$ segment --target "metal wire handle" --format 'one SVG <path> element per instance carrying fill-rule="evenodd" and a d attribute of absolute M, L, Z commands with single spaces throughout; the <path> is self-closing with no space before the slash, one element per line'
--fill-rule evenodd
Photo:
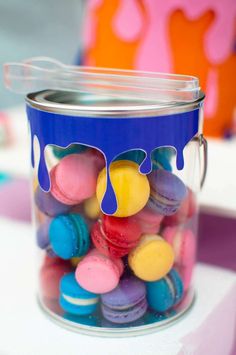
<path fill-rule="evenodd" d="M 207 171 L 208 163 L 208 145 L 207 141 L 203 135 L 202 133 L 199 137 L 200 148 L 202 145 L 203 147 L 203 172 L 201 180 L 200 186 L 201 190 L 203 186 L 205 181 Z"/>

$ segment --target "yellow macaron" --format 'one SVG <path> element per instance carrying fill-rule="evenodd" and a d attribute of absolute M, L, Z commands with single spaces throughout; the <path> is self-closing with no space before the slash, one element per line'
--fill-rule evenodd
<path fill-rule="evenodd" d="M 84 211 L 87 217 L 89 217 L 91 219 L 96 219 L 100 216 L 101 212 L 100 206 L 98 200 L 96 196 L 94 196 L 88 199 L 84 202 Z"/>
<path fill-rule="evenodd" d="M 142 175 L 139 171 L 139 165 L 130 161 L 122 160 L 113 162 L 110 166 L 110 177 L 111 181 L 116 197 L 118 206 L 117 210 L 114 214 L 114 216 L 121 217 L 127 217 L 135 214 L 139 212 L 146 204 L 149 198 L 150 192 L 150 187 L 149 182 L 146 175 Z M 96 193 L 100 205 L 106 190 L 106 167 L 100 173 L 98 177 Z"/>
<path fill-rule="evenodd" d="M 72 266 L 72 267 L 76 268 L 79 263 L 82 259 L 82 257 L 72 257 L 70 260 L 70 262 Z"/>
<path fill-rule="evenodd" d="M 164 277 L 171 269 L 174 263 L 174 251 L 171 245 L 165 241 L 162 237 L 154 234 L 146 234 L 142 236 L 142 237 L 138 245 L 131 252 L 128 257 L 129 266 L 133 271 L 136 276 L 143 280 L 148 281 L 155 281 L 160 279 Z"/>

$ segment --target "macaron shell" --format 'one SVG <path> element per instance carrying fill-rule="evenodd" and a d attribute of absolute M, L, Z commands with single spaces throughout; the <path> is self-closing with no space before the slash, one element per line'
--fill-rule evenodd
<path fill-rule="evenodd" d="M 60 281 L 63 276 L 68 273 L 71 272 L 71 268 L 69 264 L 68 263 L 57 258 L 54 259 L 46 257 L 48 258 L 45 258 L 44 263 L 40 270 L 40 287 L 41 295 L 46 298 L 50 300 L 54 300 L 59 298 L 60 293 L 59 288 Z"/>
<path fill-rule="evenodd" d="M 144 207 L 139 213 L 131 217 L 132 218 L 138 223 L 139 223 L 141 230 L 143 234 L 156 234 L 159 232 L 160 226 L 161 223 L 164 217 L 164 216 L 159 214 L 152 211 L 147 207 Z"/>
<path fill-rule="evenodd" d="M 165 277 L 160 280 L 152 282 L 146 282 L 147 294 L 147 298 L 149 306 L 153 309 L 158 312 L 165 312 L 175 306 L 180 302 L 182 298 L 184 293 L 182 280 L 177 270 L 173 269 Z"/>
<path fill-rule="evenodd" d="M 121 218 L 109 216 L 104 215 L 102 219 L 102 224 L 103 230 L 107 240 L 109 240 L 112 244 L 122 248 L 130 248 L 134 247 L 137 243 L 141 236 L 141 232 L 142 232 L 140 227 L 132 217 Z"/>
<path fill-rule="evenodd" d="M 134 321 L 140 318 L 146 313 L 147 307 L 147 302 L 145 298 L 144 299 L 134 306 L 129 309 L 125 310 L 114 310 L 104 305 L 101 306 L 103 315 L 106 319 L 113 323 L 120 324 L 129 323 Z"/>
<path fill-rule="evenodd" d="M 150 194 L 150 188 L 148 180 L 146 176 L 139 173 L 139 168 L 138 164 L 128 161 L 116 161 L 110 164 L 110 177 L 111 181 L 116 197 L 118 206 L 117 211 L 113 215 L 117 217 L 127 217 L 135 214 L 139 212 L 146 204 Z M 100 173 L 98 177 L 96 193 L 100 206 L 106 190 L 106 169 L 103 169 Z"/>
<path fill-rule="evenodd" d="M 60 284 L 60 304 L 63 309 L 67 312 L 72 313 L 70 314 L 87 315 L 93 313 L 96 309 L 98 302 L 98 297 L 96 294 L 88 292 L 80 286 L 77 282 L 75 278 L 74 272 L 73 272 L 66 275 L 61 279 Z M 77 302 L 78 304 L 73 303 Z"/>
<path fill-rule="evenodd" d="M 174 295 L 173 295 L 169 286 L 165 279 L 164 278 L 154 282 L 147 282 L 146 287 L 147 285 L 147 299 L 149 307 L 158 312 L 164 312 L 171 308 L 174 304 Z"/>
<path fill-rule="evenodd" d="M 141 235 L 139 227 L 136 223 L 135 229 L 129 228 L 127 227 L 124 233 L 119 234 L 119 230 L 110 230 L 106 232 L 104 230 L 103 221 L 98 221 L 93 227 L 91 233 L 92 240 L 95 247 L 103 254 L 109 256 L 113 258 L 119 258 L 124 256 L 128 254 L 131 249 L 137 245 L 138 239 Z M 136 237 L 136 241 L 128 240 L 126 239 L 132 231 L 134 232 L 134 236 L 132 238 Z M 138 230 L 138 234 L 136 233 Z"/>
<path fill-rule="evenodd" d="M 79 263 L 82 259 L 82 257 L 72 257 L 70 260 L 70 262 L 72 266 L 72 267 L 76 268 Z"/>
<path fill-rule="evenodd" d="M 151 161 L 152 159 L 152 170 L 160 169 L 164 169 L 168 171 L 172 171 L 171 160 L 171 159 L 174 154 L 174 152 L 173 148 L 167 147 L 164 147 L 156 149 L 152 152 Z"/>
<path fill-rule="evenodd" d="M 187 191 L 186 187 L 180 178 L 179 178 L 174 174 L 170 172 L 163 169 L 159 169 L 161 170 L 156 171 L 149 176 L 149 180 L 152 188 L 157 189 L 158 193 L 163 197 L 172 201 L 182 201 L 185 197 L 187 193 Z"/>
<path fill-rule="evenodd" d="M 184 291 L 183 283 L 181 277 L 178 272 L 174 269 L 172 269 L 168 275 L 171 280 L 172 280 L 175 291 L 174 305 L 176 305 L 181 301 Z"/>
<path fill-rule="evenodd" d="M 125 277 L 120 280 L 119 284 L 115 289 L 108 293 L 101 295 L 101 300 L 104 305 L 110 308 L 114 309 L 118 309 L 122 308 L 123 309 L 132 307 L 144 299 L 146 295 L 145 283 L 134 276 Z"/>
<path fill-rule="evenodd" d="M 184 292 L 185 292 L 190 288 L 193 276 L 193 273 L 195 264 L 195 260 L 192 260 L 192 262 L 189 262 L 189 264 L 185 266 L 184 265 L 178 266 L 176 266 L 176 270 L 177 268 L 181 276 L 183 282 Z"/>
<path fill-rule="evenodd" d="M 164 216 L 172 215 L 176 212 L 185 196 L 186 196 L 187 190 L 183 182 L 175 175 L 163 169 L 159 169 L 149 175 L 149 179 L 151 188 L 150 197 L 148 203 L 148 207 L 154 211 L 161 214 L 166 215 Z"/>
<path fill-rule="evenodd" d="M 52 221 L 49 230 L 49 237 L 52 248 L 56 255 L 57 255 L 63 259 L 69 259 L 74 256 L 76 256 L 77 247 L 77 243 L 76 232 L 72 223 L 68 216 L 64 215 L 56 218 Z"/>
<path fill-rule="evenodd" d="M 181 203 L 176 213 L 170 216 L 166 216 L 163 221 L 164 226 L 175 226 L 184 223 L 189 219 L 197 212 L 197 208 L 196 199 L 194 192 L 189 188 L 187 188 L 187 194 L 183 201 Z"/>
<path fill-rule="evenodd" d="M 106 240 L 104 232 L 101 228 L 102 228 L 101 224 L 102 223 L 96 222 L 92 228 L 91 232 L 91 236 L 94 246 L 103 254 L 109 257 L 117 258 L 120 257 L 127 255 L 130 249 L 121 248 L 113 245 L 108 241 Z"/>
<path fill-rule="evenodd" d="M 53 217 L 68 212 L 70 207 L 68 205 L 61 202 L 56 199 L 50 192 L 46 192 L 41 189 L 39 185 L 35 192 L 34 198 L 36 206 L 37 206 L 40 211 L 49 216 Z"/>
<path fill-rule="evenodd" d="M 36 235 L 37 243 L 38 247 L 42 249 L 46 249 L 49 245 L 50 244 L 49 237 L 49 227 L 52 220 L 51 218 L 47 218 L 44 223 L 40 224 L 38 228 L 37 229 Z"/>
<path fill-rule="evenodd" d="M 117 161 L 122 160 L 126 160 L 131 161 L 138 164 L 139 165 L 141 164 L 145 157 L 145 153 L 141 150 L 133 150 L 131 151 L 125 152 L 119 155 L 115 160 Z"/>
<path fill-rule="evenodd" d="M 54 178 L 51 191 L 53 195 L 57 194 L 56 198 L 61 197 L 65 199 L 72 204 L 76 204 L 86 199 L 91 197 L 95 194 L 96 188 L 97 176 L 98 172 L 94 165 L 90 161 L 87 156 L 86 152 L 81 154 L 74 154 L 64 157 L 53 170 L 55 171 L 52 175 Z"/>
<path fill-rule="evenodd" d="M 84 211 L 86 216 L 91 219 L 96 219 L 101 215 L 101 211 L 99 203 L 96 196 L 92 196 L 91 198 L 87 199 L 84 203 Z"/>
<path fill-rule="evenodd" d="M 88 230 L 84 221 L 81 216 L 72 214 L 58 216 L 52 221 L 50 225 L 49 232 L 49 238 L 52 248 L 56 255 L 57 255 L 63 259 L 70 259 L 71 257 L 84 255 L 87 251 L 89 247 L 89 235 Z"/>
<path fill-rule="evenodd" d="M 190 229 L 181 229 L 177 227 L 167 227 L 163 230 L 162 234 L 166 241 L 172 245 L 174 249 L 175 255 L 175 262 L 180 265 L 188 266 L 189 264 L 191 265 L 195 262 L 196 252 L 196 238 L 193 233 Z"/>
<path fill-rule="evenodd" d="M 73 199 L 69 198 L 64 194 L 62 192 L 57 183 L 56 178 L 56 172 L 57 166 L 55 166 L 50 172 L 51 189 L 51 193 L 55 199 L 62 203 L 66 205 L 71 206 L 75 205 L 81 202 L 81 201 L 77 199 Z"/>
<path fill-rule="evenodd" d="M 85 289 L 91 292 L 99 294 L 105 293 L 110 291 L 118 285 L 121 273 L 123 268 L 121 259 L 118 261 L 112 260 L 94 250 L 86 255 L 83 260 L 79 263 L 77 267 L 75 276 L 78 283 Z"/>
<path fill-rule="evenodd" d="M 133 271 L 136 276 L 143 280 L 148 281 L 153 281 L 158 280 L 165 276 L 169 272 L 173 265 L 174 261 L 174 252 L 172 246 L 163 239 L 155 235 L 144 235 L 141 240 L 139 245 L 134 249 L 130 252 L 128 259 L 129 265 Z"/>
<path fill-rule="evenodd" d="M 77 246 L 78 250 L 77 251 L 76 256 L 81 257 L 79 256 L 84 256 L 87 252 L 90 246 L 90 241 L 88 228 L 86 223 L 82 216 L 78 214 L 70 214 L 69 217 L 71 218 L 72 222 L 73 223 L 76 230 L 77 236 Z"/>
<path fill-rule="evenodd" d="M 55 157 L 59 159 L 61 159 L 68 155 L 77 153 L 81 153 L 87 149 L 88 149 L 86 146 L 78 144 L 72 144 L 67 147 L 63 148 L 63 147 L 56 146 L 52 146 L 52 150 Z"/>

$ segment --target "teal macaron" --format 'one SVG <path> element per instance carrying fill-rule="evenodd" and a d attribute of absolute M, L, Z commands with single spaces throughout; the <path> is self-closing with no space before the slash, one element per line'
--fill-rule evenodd
<path fill-rule="evenodd" d="M 183 283 L 181 278 L 176 269 L 172 269 L 166 276 L 159 280 L 151 282 L 146 282 L 147 298 L 148 304 L 150 308 L 158 312 L 165 312 L 169 310 L 176 305 L 181 301 L 184 293 Z"/>
<path fill-rule="evenodd" d="M 171 160 L 174 155 L 174 149 L 170 147 L 161 147 L 157 149 L 155 149 L 152 153 L 151 157 L 152 163 L 152 170 L 163 169 L 164 169 L 171 172 L 172 171 Z"/>
<path fill-rule="evenodd" d="M 79 214 L 69 214 L 65 215 L 60 215 L 54 218 L 51 222 L 49 229 L 49 238 L 51 247 L 55 254 L 63 259 L 69 259 L 73 257 L 80 257 L 86 254 L 89 248 L 90 244 L 89 230 L 85 221 Z"/>
<path fill-rule="evenodd" d="M 170 147 L 161 147 L 154 150 L 151 155 L 152 165 L 152 170 L 163 169 L 170 171 L 172 171 L 171 160 L 174 154 L 174 149 Z M 132 150 L 125 152 L 118 156 L 115 160 L 127 160 L 132 161 L 138 164 L 139 165 L 144 161 L 145 157 L 145 152 L 141 150 Z"/>
<path fill-rule="evenodd" d="M 125 152 L 119 155 L 115 160 L 115 161 L 120 160 L 127 160 L 132 161 L 140 165 L 144 159 L 145 158 L 145 154 L 144 151 L 140 150 L 132 150 Z"/>
<path fill-rule="evenodd" d="M 52 149 L 54 155 L 57 159 L 61 159 L 68 155 L 78 153 L 76 154 L 84 152 L 87 148 L 86 146 L 79 144 L 73 144 L 68 147 L 64 148 L 57 146 L 53 146 Z"/>
<path fill-rule="evenodd" d="M 82 315 L 80 316 L 92 314 L 96 310 L 98 303 L 99 299 L 97 294 L 92 293 L 82 288 L 77 282 L 75 278 L 75 274 L 73 272 L 63 276 L 60 281 L 60 295 L 59 302 L 62 309 L 66 312 L 73 315 Z"/>

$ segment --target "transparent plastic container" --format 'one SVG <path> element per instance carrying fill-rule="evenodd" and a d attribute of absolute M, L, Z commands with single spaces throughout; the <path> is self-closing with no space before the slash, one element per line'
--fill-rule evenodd
<path fill-rule="evenodd" d="M 7 86 L 15 91 L 26 93 L 27 112 L 31 137 L 31 149 L 33 200 L 32 204 L 39 269 L 38 300 L 43 311 L 61 325 L 76 331 L 104 336 L 127 336 L 155 330 L 172 323 L 191 307 L 194 300 L 193 273 L 196 259 L 198 212 L 197 196 L 204 179 L 206 170 L 206 142 L 202 135 L 203 107 L 204 96 L 195 77 L 82 67 L 68 67 L 54 61 L 48 62 L 43 58 L 22 63 L 8 63 L 5 67 L 5 81 Z"/>

